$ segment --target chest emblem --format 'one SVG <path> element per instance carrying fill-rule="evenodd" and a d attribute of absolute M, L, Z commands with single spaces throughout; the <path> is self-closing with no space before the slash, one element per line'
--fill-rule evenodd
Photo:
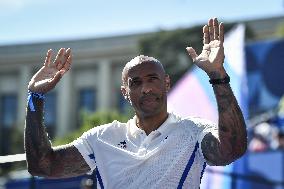
<path fill-rule="evenodd" d="M 117 144 L 118 146 L 124 149 L 127 147 L 127 144 L 125 140 Z"/>

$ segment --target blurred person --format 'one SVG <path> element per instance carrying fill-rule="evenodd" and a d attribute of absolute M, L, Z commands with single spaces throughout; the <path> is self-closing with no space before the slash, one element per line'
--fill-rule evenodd
<path fill-rule="evenodd" d="M 277 129 L 277 132 L 274 138 L 275 142 L 274 141 L 275 146 L 274 144 L 274 149 L 279 150 L 284 150 L 284 128 L 282 127 L 281 127 Z"/>
<path fill-rule="evenodd" d="M 254 130 L 253 131 L 253 135 L 251 140 L 249 143 L 248 147 L 249 151 L 256 152 L 261 152 L 269 150 L 274 150 L 278 148 L 278 137 L 279 129 L 273 124 L 267 122 L 263 122 L 255 126 Z"/>
<path fill-rule="evenodd" d="M 170 78 L 166 73 L 161 63 L 155 58 L 142 55 L 136 57 L 126 64 L 122 72 L 122 81 L 121 92 L 134 109 L 136 115 L 126 123 L 121 123 L 117 121 L 96 127 L 86 132 L 72 143 L 56 147 L 52 147 L 44 127 L 43 115 L 44 95 L 55 87 L 59 80 L 70 68 L 72 61 L 71 49 L 61 48 L 52 63 L 52 50 L 48 51 L 44 65 L 32 78 L 28 86 L 29 93 L 26 118 L 25 135 L 25 147 L 28 171 L 33 175 L 54 178 L 70 177 L 84 174 L 91 171 L 96 170 L 98 185 L 101 188 L 188 188 L 195 189 L 199 188 L 200 182 L 206 163 L 210 165 L 227 165 L 240 157 L 245 153 L 247 144 L 247 136 L 245 122 L 241 111 L 229 84 L 230 79 L 223 66 L 224 60 L 224 25 L 215 18 L 209 20 L 207 25 L 203 26 L 203 50 L 199 56 L 191 46 L 186 48 L 194 63 L 200 68 L 206 72 L 212 85 L 217 102 L 219 119 L 218 126 L 201 118 L 183 118 L 167 111 L 167 94 L 170 88 Z"/>
<path fill-rule="evenodd" d="M 254 127 L 254 129 L 252 138 L 248 146 L 249 151 L 256 152 L 262 152 L 270 149 L 270 144 L 271 132 L 270 125 L 267 123 L 262 123 Z"/>
<path fill-rule="evenodd" d="M 283 150 L 284 150 L 284 132 L 282 131 L 280 131 L 277 136 L 278 142 L 278 149 Z"/>
<path fill-rule="evenodd" d="M 266 139 L 259 135 L 257 135 L 255 134 L 249 143 L 248 147 L 249 151 L 254 152 L 263 152 L 268 150 L 269 149 L 269 145 Z"/>

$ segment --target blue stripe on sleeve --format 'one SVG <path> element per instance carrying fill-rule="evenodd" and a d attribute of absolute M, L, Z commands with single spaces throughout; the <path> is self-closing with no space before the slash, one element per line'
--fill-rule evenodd
<path fill-rule="evenodd" d="M 178 186 L 177 189 L 182 189 L 182 187 L 185 181 L 188 174 L 193 163 L 195 158 L 195 154 L 199 146 L 199 145 L 198 141 L 195 146 L 194 150 L 191 155 L 189 160 L 183 173 Z"/>
<path fill-rule="evenodd" d="M 200 184 L 202 179 L 206 166 L 206 162 L 204 162 L 202 172 L 201 170 L 200 182 Z"/>
<path fill-rule="evenodd" d="M 102 179 L 97 166 L 96 165 L 95 173 L 96 171 L 96 176 L 99 183 L 101 189 L 104 189 L 104 185 L 103 184 Z M 93 159 L 96 163 L 95 155 L 94 154 L 90 154 L 88 155 L 90 159 Z"/>

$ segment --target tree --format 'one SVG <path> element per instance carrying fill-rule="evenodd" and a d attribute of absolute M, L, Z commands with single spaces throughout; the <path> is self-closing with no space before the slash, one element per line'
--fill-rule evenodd
<path fill-rule="evenodd" d="M 284 36 L 284 24 L 280 24 L 277 29 L 276 32 L 276 36 L 281 37 L 279 38 L 283 38 Z"/>

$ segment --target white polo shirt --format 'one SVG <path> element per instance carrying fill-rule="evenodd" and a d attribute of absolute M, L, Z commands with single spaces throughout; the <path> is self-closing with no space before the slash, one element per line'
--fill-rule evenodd
<path fill-rule="evenodd" d="M 97 171 L 98 187 L 108 189 L 164 189 L 183 188 L 198 189 L 205 166 L 205 162 L 200 145 L 203 138 L 209 132 L 216 136 L 217 132 L 217 127 L 212 123 L 200 118 L 191 118 L 183 119 L 171 113 L 170 113 L 167 120 L 156 130 L 152 132 L 147 136 L 144 131 L 136 126 L 136 117 L 130 120 L 126 123 L 121 123 L 117 121 L 104 125 L 96 127 L 86 132 L 79 138 L 72 143 L 80 152 L 91 169 Z"/>

